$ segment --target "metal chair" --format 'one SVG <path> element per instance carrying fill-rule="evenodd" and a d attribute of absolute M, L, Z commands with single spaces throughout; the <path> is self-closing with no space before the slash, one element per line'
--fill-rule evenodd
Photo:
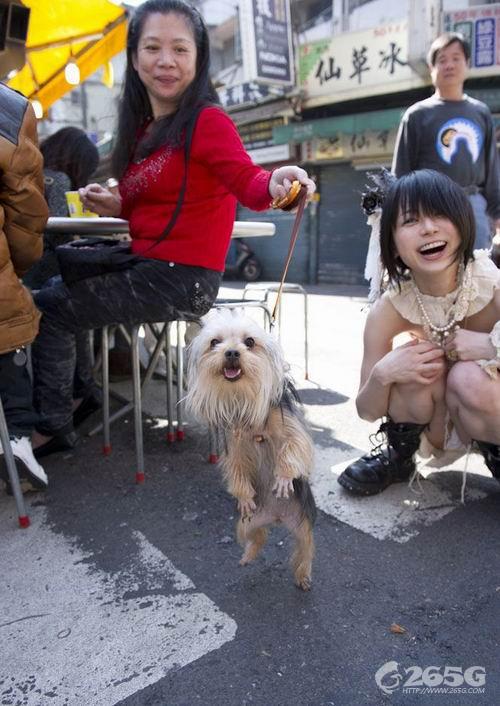
<path fill-rule="evenodd" d="M 289 293 L 302 295 L 304 299 L 304 350 L 305 372 L 305 379 L 309 380 L 309 365 L 308 342 L 308 297 L 307 292 L 302 285 L 293 283 L 284 283 L 282 289 L 282 293 Z M 249 283 L 244 287 L 243 298 L 245 300 L 249 292 L 259 292 L 264 293 L 261 301 L 267 305 L 268 299 L 272 293 L 277 293 L 280 287 L 280 282 L 257 282 L 253 283 Z M 280 299 L 278 305 L 277 314 L 278 328 L 279 336 L 281 333 L 281 309 L 282 303 Z"/>
<path fill-rule="evenodd" d="M 26 529 L 30 524 L 30 520 L 27 514 L 23 496 L 21 489 L 18 473 L 11 447 L 8 429 L 2 404 L 0 398 L 0 439 L 2 446 L 10 483 L 15 500 L 17 508 L 19 526 Z"/>

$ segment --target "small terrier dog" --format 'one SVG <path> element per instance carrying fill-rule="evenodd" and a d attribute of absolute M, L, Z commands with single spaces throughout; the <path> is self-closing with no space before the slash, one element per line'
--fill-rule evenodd
<path fill-rule="evenodd" d="M 245 550 L 239 564 L 245 565 L 256 557 L 266 541 L 268 524 L 283 522 L 295 538 L 295 547 L 291 561 L 296 583 L 303 591 L 311 588 L 311 568 L 314 551 L 313 529 L 316 513 L 315 503 L 308 481 L 313 463 L 313 443 L 306 429 L 297 394 L 288 375 L 288 368 L 278 341 L 249 318 L 235 310 L 225 310 L 209 315 L 200 333 L 191 343 L 188 358 L 188 380 L 187 407 L 196 418 L 225 431 L 225 450 L 222 456 L 222 467 L 228 491 L 237 499 L 240 515 L 236 537 Z"/>

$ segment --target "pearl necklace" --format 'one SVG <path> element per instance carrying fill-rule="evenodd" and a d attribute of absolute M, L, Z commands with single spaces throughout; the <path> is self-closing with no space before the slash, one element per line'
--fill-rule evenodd
<path fill-rule="evenodd" d="M 428 339 L 434 341 L 439 347 L 443 348 L 447 337 L 459 327 L 457 321 L 463 319 L 468 309 L 472 292 L 472 273 L 470 268 L 465 268 L 461 265 L 458 278 L 460 282 L 458 294 L 448 314 L 448 320 L 446 324 L 442 326 L 438 326 L 432 322 L 424 306 L 421 294 L 412 276 L 411 281 L 412 287 L 419 307 L 423 322 L 423 328 Z"/>

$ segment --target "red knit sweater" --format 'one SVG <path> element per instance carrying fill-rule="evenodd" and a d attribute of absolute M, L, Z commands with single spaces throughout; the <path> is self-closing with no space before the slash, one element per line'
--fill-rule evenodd
<path fill-rule="evenodd" d="M 152 242 L 160 236 L 169 221 L 177 202 L 184 172 L 184 149 L 163 147 L 139 163 L 130 164 L 120 183 L 122 202 L 121 217 L 129 220 L 133 252 L 148 257 L 223 271 L 235 216 L 237 200 L 247 207 L 257 211 L 268 209 L 271 199 L 268 189 L 270 173 L 253 164 L 245 150 L 232 120 L 218 107 L 207 107 L 199 114 L 193 137 L 185 197 L 180 213 L 174 227 L 165 240 L 152 249 Z"/>

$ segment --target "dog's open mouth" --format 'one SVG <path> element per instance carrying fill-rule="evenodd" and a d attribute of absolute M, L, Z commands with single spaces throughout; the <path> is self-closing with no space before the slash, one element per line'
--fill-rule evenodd
<path fill-rule="evenodd" d="M 240 367 L 223 367 L 223 374 L 225 378 L 230 381 L 235 381 L 239 379 L 242 375 L 242 371 Z"/>

